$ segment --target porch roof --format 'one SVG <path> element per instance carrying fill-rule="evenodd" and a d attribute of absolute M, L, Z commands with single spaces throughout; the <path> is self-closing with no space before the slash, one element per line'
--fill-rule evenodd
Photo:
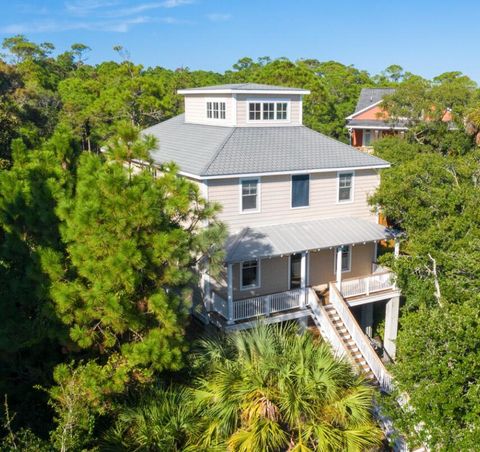
<path fill-rule="evenodd" d="M 248 228 L 244 228 L 240 232 L 229 237 L 226 247 L 226 263 L 234 263 L 259 258 L 278 256 L 307 251 L 329 248 L 344 245 L 349 245 L 382 240 L 391 236 L 389 229 L 384 226 L 363 219 L 347 217 L 348 218 L 334 218 L 294 223 Z"/>

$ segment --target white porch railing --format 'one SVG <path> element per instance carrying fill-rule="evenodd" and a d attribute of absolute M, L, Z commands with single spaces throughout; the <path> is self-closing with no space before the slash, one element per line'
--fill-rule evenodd
<path fill-rule="evenodd" d="M 220 314 L 221 315 L 225 318 L 229 317 L 228 316 L 228 308 L 227 301 L 217 294 L 216 292 L 212 291 L 212 304 L 213 310 Z"/>
<path fill-rule="evenodd" d="M 302 307 L 306 305 L 306 299 L 307 289 L 297 289 L 288 291 L 277 293 L 240 300 L 233 301 L 233 319 L 228 318 L 228 302 L 213 291 L 213 309 L 227 320 L 237 321 L 262 316 L 267 316 L 271 314 L 288 310 Z"/>
<path fill-rule="evenodd" d="M 329 298 L 331 302 L 356 345 L 384 391 L 390 392 L 392 388 L 392 378 L 370 343 L 367 337 L 363 332 L 354 317 L 347 304 L 338 290 L 335 283 L 330 283 Z"/>
<path fill-rule="evenodd" d="M 394 290 L 395 288 L 394 280 L 392 272 L 385 272 L 381 273 L 373 274 L 365 277 L 348 279 L 342 280 L 340 289 L 341 293 L 345 298 L 364 295 L 368 296 L 373 293 L 385 290 Z"/>

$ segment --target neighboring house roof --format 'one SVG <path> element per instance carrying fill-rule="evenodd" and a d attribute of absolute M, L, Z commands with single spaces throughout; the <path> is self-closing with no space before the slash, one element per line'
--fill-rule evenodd
<path fill-rule="evenodd" d="M 182 172 L 201 177 L 221 177 L 248 174 L 259 174 L 268 173 L 335 170 L 345 168 L 374 168 L 389 167 L 388 162 L 360 151 L 350 146 L 303 126 L 261 127 L 225 127 L 184 123 L 184 114 L 171 119 L 146 129 L 143 133 L 157 136 L 159 143 L 159 149 L 151 153 L 152 157 L 156 163 L 176 162 Z"/>
<path fill-rule="evenodd" d="M 348 127 L 355 128 L 370 129 L 368 128 L 375 129 L 380 129 L 384 128 L 398 130 L 408 130 L 408 122 L 405 120 L 398 120 L 394 122 L 387 120 L 360 120 L 352 119 L 348 121 Z"/>
<path fill-rule="evenodd" d="M 395 92 L 395 88 L 363 88 L 361 91 L 355 110 L 353 114 L 354 115 L 357 113 L 377 104 L 382 100 L 384 96 L 392 94 Z"/>
<path fill-rule="evenodd" d="M 238 233 L 229 237 L 226 247 L 226 263 L 233 263 L 253 259 L 286 255 L 305 251 L 322 249 L 346 245 L 350 245 L 382 240 L 390 236 L 390 231 L 384 226 L 358 218 L 346 217 L 324 219 L 305 222 L 282 224 L 252 228 L 245 228 Z"/>
<path fill-rule="evenodd" d="M 273 91 L 278 93 L 282 92 L 284 94 L 310 94 L 309 90 L 297 88 L 264 84 L 252 83 L 237 83 L 235 84 L 230 84 L 218 85 L 184 89 L 178 90 L 178 94 L 191 94 L 200 93 L 204 94 L 209 92 L 216 93 L 253 93 Z"/>

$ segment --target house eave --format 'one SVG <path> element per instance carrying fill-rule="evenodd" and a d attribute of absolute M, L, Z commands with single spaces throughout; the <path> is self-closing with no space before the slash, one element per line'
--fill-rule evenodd
<path fill-rule="evenodd" d="M 323 173 L 343 171 L 350 171 L 368 169 L 382 169 L 389 168 L 391 164 L 381 164 L 377 165 L 360 166 L 344 167 L 337 167 L 317 169 L 306 169 L 282 171 L 246 173 L 237 173 L 217 175 L 198 175 L 179 170 L 179 174 L 191 178 L 201 180 L 211 180 L 220 179 L 241 178 L 284 175 L 306 174 L 305 173 L 313 174 L 316 173 Z"/>

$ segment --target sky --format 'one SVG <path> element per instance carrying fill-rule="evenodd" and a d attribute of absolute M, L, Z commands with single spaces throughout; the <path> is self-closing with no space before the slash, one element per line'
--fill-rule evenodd
<path fill-rule="evenodd" d="M 406 70 L 430 78 L 447 71 L 461 71 L 480 83 L 480 65 L 478 61 L 480 3 L 476 0 L 404 0 L 400 1 L 344 0 L 137 0 L 0 0 L 0 39 L 22 33 L 35 42 L 52 42 L 59 52 L 68 49 L 71 44 L 80 42 L 91 47 L 87 61 L 93 64 L 106 60 L 119 59 L 112 47 L 119 45 L 126 49 L 132 61 L 147 66 L 162 66 L 173 69 L 181 67 L 219 71 L 223 72 L 244 56 L 259 57 L 315 58 L 321 61 L 335 60 L 376 74 L 391 64 L 399 64 Z"/>

